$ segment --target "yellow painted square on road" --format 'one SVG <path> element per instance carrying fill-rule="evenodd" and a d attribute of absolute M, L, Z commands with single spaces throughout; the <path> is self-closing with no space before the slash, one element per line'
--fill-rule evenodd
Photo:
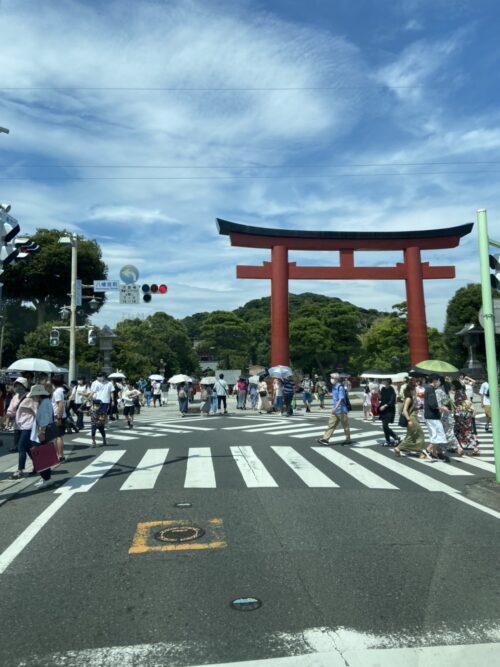
<path fill-rule="evenodd" d="M 132 545 L 127 552 L 130 554 L 140 554 L 148 552 L 156 552 L 167 551 L 171 552 L 191 550 L 203 550 L 223 548 L 227 546 L 224 533 L 222 519 L 218 518 L 214 518 L 209 520 L 204 528 L 205 534 L 201 540 L 209 540 L 207 541 L 198 541 L 167 544 L 160 544 L 154 534 L 162 529 L 166 529 L 179 526 L 187 528 L 193 526 L 193 522 L 189 520 L 169 520 L 144 522 L 138 523 Z"/>

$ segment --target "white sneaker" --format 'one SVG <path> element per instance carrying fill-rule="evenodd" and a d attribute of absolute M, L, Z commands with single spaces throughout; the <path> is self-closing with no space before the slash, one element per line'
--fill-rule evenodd
<path fill-rule="evenodd" d="M 43 488 L 49 486 L 52 482 L 52 480 L 47 480 L 41 479 L 37 482 L 36 482 L 34 486 L 38 488 Z"/>

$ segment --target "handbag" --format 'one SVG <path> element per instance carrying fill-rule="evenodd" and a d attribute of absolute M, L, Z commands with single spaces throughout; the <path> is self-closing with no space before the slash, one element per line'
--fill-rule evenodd
<path fill-rule="evenodd" d="M 59 460 L 54 443 L 48 441 L 47 443 L 32 447 L 30 452 L 36 472 L 40 472 L 59 465 Z"/>
<path fill-rule="evenodd" d="M 408 420 L 404 415 L 402 412 L 399 417 L 398 426 L 406 428 L 408 425 Z"/>
<path fill-rule="evenodd" d="M 45 427 L 45 431 L 44 435 L 43 440 L 40 440 L 40 445 L 44 444 L 48 442 L 52 442 L 57 436 L 57 432 L 58 430 L 56 422 L 52 422 Z"/>
<path fill-rule="evenodd" d="M 267 395 L 267 391 L 263 390 L 261 391 L 259 391 L 259 396 L 262 397 L 266 397 Z"/>

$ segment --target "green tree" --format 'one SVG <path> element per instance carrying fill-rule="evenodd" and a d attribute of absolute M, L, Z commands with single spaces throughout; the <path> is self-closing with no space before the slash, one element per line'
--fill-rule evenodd
<path fill-rule="evenodd" d="M 63 230 L 38 229 L 31 239 L 40 246 L 40 251 L 29 258 L 10 265 L 6 268 L 2 278 L 4 285 L 4 293 L 6 297 L 32 303 L 37 313 L 37 323 L 40 324 L 50 317 L 55 319 L 61 306 L 69 305 L 69 297 L 71 274 L 71 247 L 59 243 L 59 239 L 68 233 Z M 78 276 L 84 284 L 91 284 L 93 280 L 103 279 L 107 277 L 107 268 L 102 259 L 101 250 L 96 240 L 87 240 L 78 235 Z M 81 310 L 85 318 L 92 312 L 88 302 L 84 302 Z"/>
<path fill-rule="evenodd" d="M 464 340 L 456 335 L 463 327 L 467 323 L 478 323 L 478 313 L 482 305 L 481 284 L 468 284 L 468 286 L 458 289 L 448 303 L 444 331 L 444 339 L 447 353 L 446 355 L 449 362 L 459 367 L 463 366 L 467 357 L 467 351 L 464 345 Z M 484 340 L 478 350 L 480 356 L 484 357 Z"/>
<path fill-rule="evenodd" d="M 186 328 L 182 322 L 163 312 L 157 312 L 143 320 L 138 318 L 125 320 L 118 323 L 114 332 L 117 336 L 114 340 L 112 358 L 113 365 L 121 370 L 130 378 L 135 379 L 158 371 L 165 372 L 168 377 L 178 372 L 190 374 L 198 371 L 198 363 L 192 347 L 192 343 L 188 335 Z"/>
<path fill-rule="evenodd" d="M 36 328 L 36 313 L 34 309 L 23 305 L 19 300 L 10 299 L 3 302 L 3 318 L 0 333 L 0 340 L 1 352 L 0 367 L 9 366 L 17 357 L 17 351 L 26 334 Z"/>
<path fill-rule="evenodd" d="M 228 368 L 246 368 L 250 362 L 251 342 L 251 329 L 249 325 L 233 313 L 222 311 L 215 311 L 206 318 L 201 330 L 200 348 L 213 350 L 215 357 L 221 367 Z"/>
<path fill-rule="evenodd" d="M 407 370 L 410 366 L 409 344 L 406 320 L 395 315 L 391 315 L 378 320 L 365 332 L 361 336 L 361 343 L 359 352 L 355 358 L 355 364 L 360 371 L 371 367 L 398 370 Z"/>

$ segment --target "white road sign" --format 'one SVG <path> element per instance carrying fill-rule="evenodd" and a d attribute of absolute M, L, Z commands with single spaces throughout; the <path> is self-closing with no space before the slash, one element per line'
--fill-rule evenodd
<path fill-rule="evenodd" d="M 133 285 L 120 285 L 120 296 L 119 301 L 123 304 L 140 304 L 140 286 L 131 284 Z"/>
<path fill-rule="evenodd" d="M 104 292 L 108 290 L 119 290 L 119 280 L 93 280 L 93 286 L 94 292 Z"/>
<path fill-rule="evenodd" d="M 493 313 L 495 324 L 495 333 L 500 334 L 500 299 L 493 299 Z M 484 322 L 483 307 L 481 307 L 478 316 L 479 322 L 484 329 Z"/>

